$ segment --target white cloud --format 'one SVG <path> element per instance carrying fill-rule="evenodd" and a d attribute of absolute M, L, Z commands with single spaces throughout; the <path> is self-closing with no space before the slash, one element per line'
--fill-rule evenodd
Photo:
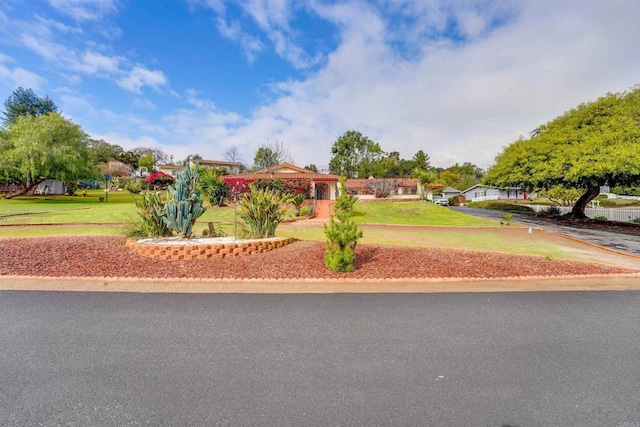
<path fill-rule="evenodd" d="M 18 87 L 22 87 L 35 89 L 39 89 L 44 83 L 45 79 L 37 74 L 20 67 L 11 68 L 10 66 L 3 64 L 3 62 L 9 62 L 9 57 L 0 53 L 0 80 L 6 88 L 12 90 Z"/>
<path fill-rule="evenodd" d="M 121 72 L 121 66 L 122 58 L 115 56 L 107 56 L 97 52 L 85 52 L 81 58 L 81 62 L 77 67 L 88 74 L 106 73 L 115 75 Z"/>
<path fill-rule="evenodd" d="M 79 21 L 97 21 L 105 15 L 116 12 L 117 8 L 115 0 L 48 0 L 49 4 L 61 12 L 70 16 Z"/>
<path fill-rule="evenodd" d="M 295 39 L 298 34 L 290 25 L 292 19 L 294 15 L 294 3 L 290 0 L 250 0 L 244 1 L 232 0 L 228 3 L 234 3 L 243 10 L 243 15 L 250 18 L 249 22 L 243 24 L 239 17 L 228 18 L 228 10 L 223 0 L 196 1 L 192 0 L 188 2 L 193 6 L 202 5 L 209 7 L 216 15 L 215 23 L 217 29 L 221 35 L 239 44 L 245 56 L 249 62 L 255 61 L 257 57 L 267 49 L 267 45 L 271 44 L 275 53 L 282 58 L 290 62 L 294 67 L 302 69 L 315 65 L 321 61 L 321 55 L 311 55 L 296 43 Z M 262 34 L 257 33 L 252 29 L 257 26 Z"/>
<path fill-rule="evenodd" d="M 147 86 L 152 88 L 158 91 L 159 89 L 167 84 L 167 78 L 163 72 L 158 70 L 150 70 L 144 67 L 137 65 L 128 74 L 128 75 L 118 80 L 117 84 L 124 89 L 136 93 L 140 93 L 142 87 Z"/>
<path fill-rule="evenodd" d="M 262 42 L 257 38 L 243 31 L 238 22 L 227 23 L 223 18 L 218 18 L 216 21 L 216 26 L 221 35 L 229 39 L 238 43 L 249 62 L 254 62 L 257 56 L 264 48 Z"/>
<path fill-rule="evenodd" d="M 471 37 L 462 45 L 439 40 L 422 42 L 420 58 L 404 61 L 385 41 L 389 39 L 389 26 L 380 12 L 360 3 L 316 6 L 315 10 L 341 28 L 343 41 L 339 48 L 328 56 L 326 66 L 305 80 L 281 83 L 277 88 L 284 93 L 273 102 L 256 111 L 247 125 L 235 130 L 228 140 L 242 146 L 258 144 L 268 138 L 285 141 L 299 163 L 328 164 L 330 147 L 336 137 L 351 128 L 358 129 L 379 142 L 386 151 L 400 151 L 404 158 L 411 158 L 420 148 L 430 154 L 434 165 L 446 166 L 456 162 L 470 161 L 487 167 L 501 148 L 540 124 L 585 101 L 592 100 L 608 91 L 624 90 L 638 81 L 634 71 L 640 68 L 640 52 L 636 40 L 640 39 L 640 29 L 632 17 L 640 15 L 640 4 L 627 2 L 606 5 L 595 2 L 588 8 L 579 8 L 572 2 L 564 6 L 551 1 L 524 2 L 520 14 L 499 27 L 489 28 L 487 23 L 505 15 L 504 9 L 496 6 L 492 15 L 468 18 L 463 30 Z"/>
<path fill-rule="evenodd" d="M 620 2 L 532 0 L 508 1 L 380 0 L 376 3 L 357 1 L 327 2 L 316 0 L 305 3 L 307 11 L 337 27 L 339 46 L 325 57 L 320 70 L 273 84 L 272 98 L 245 117 L 223 110 L 224 100 L 204 100 L 195 88 L 180 95 L 168 89 L 168 78 L 163 72 L 136 65 L 100 50 L 73 51 L 87 73 L 107 73 L 125 89 L 139 94 L 145 86 L 168 93 L 190 107 L 164 111 L 160 103 L 152 118 L 101 111 L 99 115 L 104 127 L 112 130 L 95 133 L 107 141 L 125 146 L 154 145 L 180 159 L 197 152 L 206 158 L 221 158 L 227 148 L 236 144 L 249 163 L 257 147 L 266 141 L 283 141 L 298 164 L 328 165 L 332 142 L 348 129 L 358 129 L 381 144 L 385 151 L 399 151 L 404 158 L 410 158 L 420 149 L 428 153 L 436 167 L 467 161 L 486 167 L 503 146 L 581 102 L 592 100 L 609 91 L 623 91 L 638 82 L 637 71 L 640 67 L 640 29 L 636 19 L 640 14 L 640 2 Z M 268 47 L 294 63 L 296 45 L 290 4 L 250 1 L 243 9 L 261 30 L 260 37 L 235 24 L 224 2 L 210 0 L 206 2 L 218 15 L 219 29 L 245 47 L 248 56 L 262 54 Z M 58 54 L 68 54 L 59 46 L 46 45 Z M 97 54 L 88 61 L 86 52 Z"/>

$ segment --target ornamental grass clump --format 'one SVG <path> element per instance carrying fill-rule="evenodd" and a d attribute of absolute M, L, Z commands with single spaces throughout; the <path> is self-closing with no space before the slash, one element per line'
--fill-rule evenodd
<path fill-rule="evenodd" d="M 186 238 L 191 238 L 193 234 L 193 226 L 198 218 L 206 211 L 201 196 L 200 190 L 197 189 L 198 173 L 199 164 L 187 166 L 184 172 L 178 174 L 173 185 L 169 186 L 168 191 L 172 194 L 172 199 L 166 204 L 164 221 L 167 226 L 181 237 Z"/>
<path fill-rule="evenodd" d="M 241 196 L 239 203 L 240 210 L 239 215 L 246 225 L 249 231 L 249 238 L 265 238 L 275 236 L 275 231 L 277 227 L 284 218 L 285 213 L 282 207 L 288 200 L 288 196 L 277 190 L 266 188 L 259 188 L 258 186 L 251 184 L 249 193 Z"/>
<path fill-rule="evenodd" d="M 345 180 L 343 177 L 339 182 L 340 194 L 336 201 L 334 212 L 330 219 L 330 226 L 324 225 L 324 232 L 327 238 L 326 251 L 324 257 L 326 267 L 334 271 L 343 272 L 348 272 L 353 270 L 355 266 L 355 249 L 358 239 L 363 237 L 362 231 L 357 229 L 357 225 L 352 218 L 353 207 L 356 201 L 356 197 L 348 195 L 346 191 Z"/>

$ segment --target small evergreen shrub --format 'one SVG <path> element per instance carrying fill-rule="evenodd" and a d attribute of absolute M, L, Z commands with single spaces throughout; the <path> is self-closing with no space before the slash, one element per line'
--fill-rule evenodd
<path fill-rule="evenodd" d="M 143 185 L 142 186 L 142 181 L 138 179 L 134 179 L 126 182 L 125 187 L 126 190 L 133 194 L 138 194 L 142 191 Z"/>
<path fill-rule="evenodd" d="M 75 196 L 76 195 L 75 193 L 78 188 L 78 181 L 66 181 L 65 183 L 65 187 L 67 195 L 71 196 Z"/>
<path fill-rule="evenodd" d="M 355 196 L 347 194 L 345 183 L 345 179 L 341 178 L 339 185 L 339 196 L 336 201 L 334 209 L 334 215 L 331 216 L 329 226 L 324 225 L 324 231 L 327 240 L 326 245 L 326 251 L 324 257 L 326 267 L 334 271 L 343 272 L 353 271 L 355 265 L 355 251 L 357 240 L 363 236 L 362 230 L 358 230 L 357 225 L 352 218 L 353 207 L 357 199 Z"/>
<path fill-rule="evenodd" d="M 508 226 L 511 224 L 511 221 L 513 217 L 513 214 L 509 213 L 504 213 L 506 214 L 502 214 L 501 217 Z"/>
<path fill-rule="evenodd" d="M 527 206 L 507 202 L 495 201 L 485 201 L 483 202 L 471 202 L 466 204 L 467 207 L 476 208 L 488 209 L 521 214 L 530 215 L 534 213 L 533 209 Z"/>
<path fill-rule="evenodd" d="M 557 216 L 561 215 L 561 211 L 559 207 L 557 206 L 550 206 L 546 211 L 545 213 L 552 216 Z"/>

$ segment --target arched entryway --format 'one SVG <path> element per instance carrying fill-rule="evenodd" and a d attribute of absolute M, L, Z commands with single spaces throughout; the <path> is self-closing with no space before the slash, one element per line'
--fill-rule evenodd
<path fill-rule="evenodd" d="M 327 183 L 321 182 L 317 183 L 319 182 L 315 183 L 315 194 L 316 200 L 330 200 L 330 189 Z"/>

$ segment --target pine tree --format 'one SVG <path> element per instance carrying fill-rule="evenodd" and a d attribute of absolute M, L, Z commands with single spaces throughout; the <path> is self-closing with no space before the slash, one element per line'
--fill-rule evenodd
<path fill-rule="evenodd" d="M 346 191 L 345 178 L 340 179 L 339 190 L 340 194 L 336 201 L 334 212 L 330 219 L 330 226 L 324 225 L 324 232 L 327 239 L 325 256 L 324 256 L 326 267 L 334 271 L 344 272 L 353 271 L 355 264 L 355 249 L 358 239 L 363 237 L 362 230 L 358 230 L 357 225 L 352 218 L 353 207 L 357 199 L 353 196 L 348 195 Z"/>

